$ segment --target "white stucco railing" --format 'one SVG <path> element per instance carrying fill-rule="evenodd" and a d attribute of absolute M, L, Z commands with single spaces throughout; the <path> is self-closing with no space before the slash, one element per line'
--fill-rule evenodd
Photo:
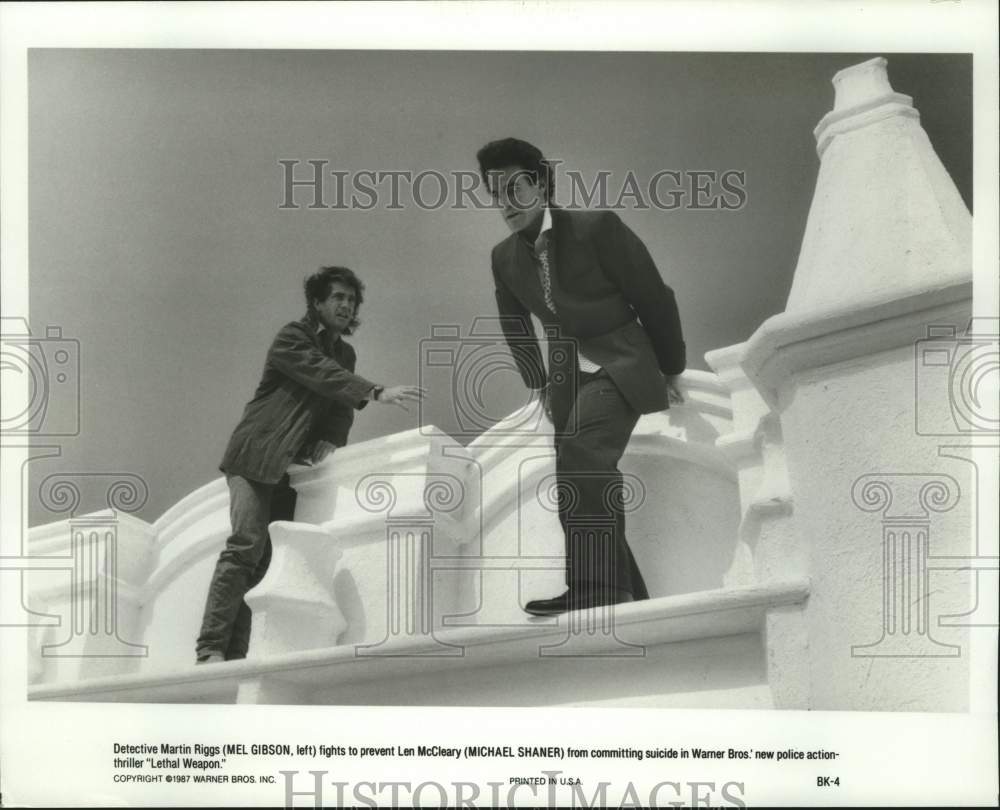
<path fill-rule="evenodd" d="M 340 645 L 374 651 L 410 638 L 431 639 L 446 629 L 531 626 L 520 606 L 526 600 L 562 589 L 562 536 L 554 503 L 545 490 L 554 473 L 550 437 L 545 431 L 515 436 L 503 422 L 465 447 L 431 426 L 343 448 L 322 466 L 292 469 L 292 482 L 298 493 L 295 522 L 272 524 L 274 556 L 268 576 L 247 598 L 256 619 L 250 656 L 258 660 L 293 651 Z M 719 433 L 728 429 L 730 414 L 726 392 L 711 373 L 690 371 L 685 377 L 686 405 L 641 419 L 622 464 L 627 483 L 635 482 L 629 525 L 632 546 L 657 597 L 722 587 L 739 520 L 735 466 L 714 446 Z M 126 515 L 114 518 L 128 574 L 120 584 L 131 589 L 126 611 L 132 637 L 120 641 L 142 644 L 149 653 L 71 669 L 69 662 L 37 661 L 33 680 L 42 683 L 108 675 L 178 672 L 189 668 L 208 576 L 228 531 L 228 496 L 221 478 L 189 495 L 150 526 Z M 65 521 L 33 529 L 31 544 L 50 553 L 65 551 L 70 523 Z M 60 586 L 32 592 L 35 610 L 57 612 Z M 59 631 L 49 627 L 38 634 L 55 637 Z"/>

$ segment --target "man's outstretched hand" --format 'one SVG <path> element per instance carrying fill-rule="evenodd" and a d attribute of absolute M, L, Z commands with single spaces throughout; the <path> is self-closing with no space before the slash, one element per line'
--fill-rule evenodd
<path fill-rule="evenodd" d="M 680 389 L 679 383 L 680 375 L 665 375 L 665 383 L 668 402 L 668 405 L 680 405 L 684 403 L 684 397 Z"/>
<path fill-rule="evenodd" d="M 409 413 L 408 403 L 418 403 L 422 401 L 427 392 L 423 387 L 411 385 L 402 385 L 384 388 L 375 401 L 381 404 L 389 404 L 396 405 Z"/>

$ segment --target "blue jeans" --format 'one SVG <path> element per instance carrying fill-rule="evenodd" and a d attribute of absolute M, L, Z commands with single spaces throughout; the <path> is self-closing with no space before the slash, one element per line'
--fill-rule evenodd
<path fill-rule="evenodd" d="M 222 655 L 226 660 L 246 658 L 251 632 L 251 611 L 244 599 L 246 592 L 260 583 L 267 571 L 271 557 L 271 545 L 268 530 L 269 523 L 276 520 L 290 520 L 294 519 L 295 491 L 290 487 L 287 474 L 276 484 L 266 484 L 235 475 L 226 475 L 230 494 L 230 512 L 232 531 L 217 561 L 206 600 L 201 629 L 196 646 L 196 655 L 200 660 L 212 654 Z"/>

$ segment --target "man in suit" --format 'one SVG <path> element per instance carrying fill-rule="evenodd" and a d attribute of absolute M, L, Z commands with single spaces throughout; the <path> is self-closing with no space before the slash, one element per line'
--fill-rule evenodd
<path fill-rule="evenodd" d="M 354 373 L 357 353 L 341 336 L 350 335 L 359 324 L 357 313 L 363 299 L 364 285 L 348 267 L 324 267 L 305 281 L 306 316 L 286 325 L 277 333 L 268 352 L 262 378 L 229 442 L 220 465 L 229 486 L 232 533 L 218 559 L 208 593 L 195 657 L 199 664 L 246 657 L 250 638 L 251 612 L 242 597 L 264 577 L 272 554 L 267 526 L 273 520 L 291 520 L 294 516 L 295 491 L 289 487 L 288 466 L 293 463 L 317 464 L 336 447 L 345 445 L 355 412 L 371 401 L 407 408 L 405 403 L 420 401 L 424 390 L 411 384 L 385 388 Z"/>
<path fill-rule="evenodd" d="M 557 597 L 530 601 L 525 610 L 534 615 L 554 615 L 571 610 L 609 605 L 648 598 L 648 590 L 626 540 L 622 498 L 622 476 L 617 466 L 641 413 L 656 412 L 683 401 L 676 380 L 685 367 L 685 347 L 673 291 L 665 284 L 642 241 L 612 211 L 574 212 L 553 205 L 553 171 L 538 148 L 524 141 L 509 138 L 488 143 L 477 154 L 480 171 L 512 234 L 492 250 L 492 269 L 497 304 L 505 337 L 527 387 L 537 390 L 554 428 L 559 514 L 565 536 L 567 591 Z M 537 317 L 548 335 L 548 370 L 544 366 L 531 316 Z"/>

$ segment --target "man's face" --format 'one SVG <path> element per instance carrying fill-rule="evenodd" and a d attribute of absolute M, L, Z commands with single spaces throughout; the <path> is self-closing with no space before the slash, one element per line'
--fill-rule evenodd
<path fill-rule="evenodd" d="M 354 288 L 337 280 L 331 283 L 331 289 L 329 295 L 325 301 L 314 301 L 314 309 L 320 321 L 328 329 L 337 334 L 342 333 L 344 329 L 348 327 L 356 309 L 356 296 Z"/>
<path fill-rule="evenodd" d="M 512 232 L 516 233 L 528 227 L 540 218 L 547 201 L 545 181 L 535 182 L 533 177 L 521 167 L 516 165 L 506 167 L 490 174 L 492 197 L 500 204 L 503 219 Z"/>

